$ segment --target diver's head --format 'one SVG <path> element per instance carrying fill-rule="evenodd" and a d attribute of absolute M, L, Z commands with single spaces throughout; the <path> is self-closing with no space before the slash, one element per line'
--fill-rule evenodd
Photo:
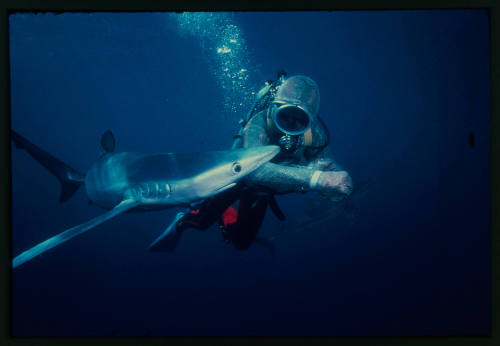
<path fill-rule="evenodd" d="M 319 110 L 319 90 L 317 85 L 310 77 L 298 75 L 286 78 L 278 88 L 275 96 L 270 105 L 270 115 L 276 128 L 285 134 L 292 136 L 296 136 L 304 134 L 310 127 Z"/>
<path fill-rule="evenodd" d="M 283 134 L 280 140 L 280 146 L 287 151 L 293 150 L 297 144 L 297 137 L 307 132 L 310 128 L 313 121 L 317 116 L 319 108 L 319 89 L 316 83 L 310 78 L 306 76 L 298 75 L 287 78 L 283 78 L 283 82 L 278 86 L 274 97 L 269 104 L 269 111 L 268 115 L 277 130 Z"/>
<path fill-rule="evenodd" d="M 308 111 L 311 115 L 316 116 L 319 110 L 320 100 L 319 89 L 316 83 L 309 77 L 301 75 L 297 75 L 284 79 L 283 83 L 279 87 L 275 96 L 274 100 L 280 102 L 299 105 Z"/>

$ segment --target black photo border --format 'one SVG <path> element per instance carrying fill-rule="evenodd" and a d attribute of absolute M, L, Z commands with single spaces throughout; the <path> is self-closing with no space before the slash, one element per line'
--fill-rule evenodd
<path fill-rule="evenodd" d="M 31 0 L 7 0 L 0 4 L 0 98 L 1 115 L 0 120 L 0 159 L 5 169 L 0 170 L 1 207 L 0 250 L 0 345 L 94 345 L 166 345 L 178 344 L 191 345 L 195 344 L 216 345 L 262 345 L 267 344 L 300 345 L 422 345 L 500 345 L 498 313 L 499 308 L 500 208 L 500 73 L 499 65 L 500 9 L 495 0 L 474 1 L 460 0 L 406 0 L 402 1 L 388 0 L 369 1 L 341 0 L 328 3 L 324 1 L 312 0 L 300 2 L 268 0 L 240 1 L 216 1 L 171 0 L 164 2 L 147 0 L 135 1 L 127 0 L 115 1 L 103 0 L 97 1 Z M 491 137 L 491 215 L 492 284 L 491 331 L 490 335 L 473 336 L 418 336 L 398 337 L 394 336 L 378 337 L 198 337 L 86 338 L 25 338 L 13 337 L 11 333 L 11 235 L 11 189 L 10 160 L 11 144 L 10 140 L 9 43 L 8 18 L 11 13 L 20 12 L 83 12 L 106 11 L 112 12 L 189 11 L 260 11 L 365 10 L 422 10 L 425 9 L 487 9 L 489 14 L 490 37 Z"/>

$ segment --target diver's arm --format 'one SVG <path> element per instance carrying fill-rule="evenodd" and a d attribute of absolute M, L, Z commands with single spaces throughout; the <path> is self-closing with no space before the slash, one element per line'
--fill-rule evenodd
<path fill-rule="evenodd" d="M 288 166 L 276 164 L 270 162 L 266 163 L 246 177 L 245 181 L 250 185 L 273 191 L 275 193 L 305 192 L 312 190 L 317 192 L 327 197 L 336 199 L 340 196 L 350 193 L 352 185 L 349 175 L 344 171 L 335 171 L 321 172 L 327 168 L 335 169 L 335 164 L 328 151 L 323 149 L 322 153 L 315 154 L 312 166 Z M 243 135 L 243 147 L 251 147 L 265 145 L 269 144 L 269 139 L 266 129 L 266 125 L 265 110 L 255 115 L 249 122 L 245 128 Z M 327 162 L 326 166 L 320 167 L 322 160 Z"/>
<path fill-rule="evenodd" d="M 306 192 L 310 190 L 309 183 L 315 170 L 305 167 L 295 167 L 276 164 L 268 162 L 247 176 L 245 180 L 250 186 L 260 187 L 278 194 L 294 192 Z"/>
<path fill-rule="evenodd" d="M 352 191 L 352 180 L 348 172 L 343 169 L 333 158 L 328 145 L 320 150 L 308 147 L 304 152 L 304 156 L 309 163 L 307 167 L 314 169 L 316 173 L 311 179 L 310 186 L 311 188 L 324 196 L 328 197 L 333 200 L 337 200 L 342 199 L 344 195 L 349 195 Z M 319 147 L 328 142 L 328 137 L 327 130 L 319 122 L 315 122 L 312 127 L 313 135 L 313 147 Z"/>
<path fill-rule="evenodd" d="M 342 167 L 333 159 L 331 152 L 327 146 L 320 152 L 317 155 L 305 157 L 309 162 L 307 166 L 312 169 L 324 171 L 343 171 Z"/>
<path fill-rule="evenodd" d="M 310 182 L 315 170 L 306 166 L 288 166 L 276 164 L 269 162 L 264 164 L 258 169 L 247 176 L 245 180 L 249 185 L 255 186 L 270 190 L 277 193 L 304 192 L 310 190 Z M 243 147 L 249 147 L 267 145 L 269 140 L 266 129 L 266 125 L 265 110 L 253 116 L 245 128 L 243 136 Z"/>
<path fill-rule="evenodd" d="M 342 167 L 334 160 L 330 149 L 328 145 L 326 147 L 320 150 L 312 148 L 305 148 L 304 155 L 305 159 L 309 162 L 308 167 L 318 170 L 327 171 L 343 171 Z M 318 122 L 314 122 L 312 127 L 313 137 L 313 141 L 312 145 L 316 147 L 323 145 L 328 141 L 327 135 L 322 127 Z"/>
<path fill-rule="evenodd" d="M 307 166 L 315 171 L 315 175 L 311 179 L 310 184 L 310 188 L 316 191 L 322 195 L 329 198 L 334 201 L 338 201 L 352 192 L 353 187 L 351 178 L 348 172 L 342 169 L 333 159 L 328 148 L 324 148 Z"/>

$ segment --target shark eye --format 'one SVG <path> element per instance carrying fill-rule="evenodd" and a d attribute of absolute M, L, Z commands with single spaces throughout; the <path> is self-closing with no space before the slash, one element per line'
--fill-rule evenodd
<path fill-rule="evenodd" d="M 242 168 L 241 164 L 239 162 L 235 162 L 235 164 L 234 162 L 231 168 L 231 171 L 233 174 L 237 174 L 241 172 Z"/>

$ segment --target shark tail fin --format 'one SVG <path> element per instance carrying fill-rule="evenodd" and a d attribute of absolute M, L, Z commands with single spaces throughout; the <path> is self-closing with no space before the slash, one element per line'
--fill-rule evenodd
<path fill-rule="evenodd" d="M 61 203 L 69 200 L 83 183 L 84 181 L 84 175 L 74 169 L 68 165 L 54 157 L 45 151 L 38 147 L 16 132 L 12 130 L 11 135 L 16 148 L 26 150 L 30 156 L 42 165 L 58 179 L 61 185 L 61 191 L 59 200 Z"/>
<path fill-rule="evenodd" d="M 123 201 L 111 210 L 105 213 L 79 225 L 73 227 L 48 239 L 21 253 L 12 260 L 12 267 L 13 269 L 41 254 L 81 234 L 122 213 L 137 206 L 137 203 L 133 200 L 127 200 Z"/>

